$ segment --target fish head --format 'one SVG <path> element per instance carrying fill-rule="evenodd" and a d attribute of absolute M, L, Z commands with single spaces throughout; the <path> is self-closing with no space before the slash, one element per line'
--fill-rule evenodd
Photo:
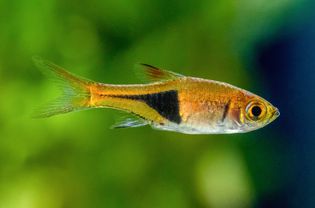
<path fill-rule="evenodd" d="M 267 125 L 276 119 L 280 114 L 279 110 L 268 101 L 258 96 L 251 93 L 241 93 L 241 97 L 236 98 L 238 100 L 234 107 L 231 111 L 231 117 L 240 130 L 240 132 L 247 132 L 255 130 L 263 127 Z"/>
<path fill-rule="evenodd" d="M 254 95 L 250 95 L 249 97 L 248 95 L 246 101 L 244 106 L 243 104 L 244 121 L 245 127 L 247 131 L 258 129 L 265 126 L 275 120 L 280 114 L 279 110 L 269 102 L 262 98 L 258 96 Z"/>

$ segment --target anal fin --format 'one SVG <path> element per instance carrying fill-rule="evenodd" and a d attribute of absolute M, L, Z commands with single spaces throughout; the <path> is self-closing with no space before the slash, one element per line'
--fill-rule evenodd
<path fill-rule="evenodd" d="M 146 120 L 136 117 L 132 117 L 128 116 L 130 117 L 124 117 L 119 121 L 110 127 L 113 129 L 122 128 L 128 128 L 144 126 L 149 124 Z"/>

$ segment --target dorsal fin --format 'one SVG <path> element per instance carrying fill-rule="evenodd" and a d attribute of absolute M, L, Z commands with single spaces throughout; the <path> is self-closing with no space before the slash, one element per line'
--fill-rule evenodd
<path fill-rule="evenodd" d="M 136 68 L 139 69 L 137 74 L 145 81 L 154 82 L 167 80 L 171 80 L 176 79 L 180 77 L 183 77 L 183 75 L 179 74 L 169 71 L 161 69 L 151 65 L 147 64 L 140 63 L 139 65 L 140 66 Z"/>

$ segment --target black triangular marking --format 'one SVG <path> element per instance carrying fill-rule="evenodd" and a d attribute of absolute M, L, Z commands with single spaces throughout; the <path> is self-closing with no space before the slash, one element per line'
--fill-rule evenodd
<path fill-rule="evenodd" d="M 178 92 L 175 90 L 169 90 L 171 91 L 166 91 L 158 93 L 149 94 L 137 95 L 112 95 L 111 97 L 125 98 L 130 99 L 142 101 L 155 110 L 162 116 L 170 121 L 178 124 L 181 122 L 181 118 L 179 114 L 179 109 Z"/>

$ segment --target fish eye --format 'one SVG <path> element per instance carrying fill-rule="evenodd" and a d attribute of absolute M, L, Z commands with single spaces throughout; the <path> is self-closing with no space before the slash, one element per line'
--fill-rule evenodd
<path fill-rule="evenodd" d="M 255 106 L 251 108 L 251 113 L 254 115 L 252 116 L 259 117 L 262 111 L 261 107 L 259 106 Z"/>
<path fill-rule="evenodd" d="M 265 116 L 266 112 L 266 108 L 264 104 L 260 102 L 251 102 L 247 105 L 246 110 L 246 114 L 247 116 L 250 120 L 257 121 L 261 119 Z"/>

